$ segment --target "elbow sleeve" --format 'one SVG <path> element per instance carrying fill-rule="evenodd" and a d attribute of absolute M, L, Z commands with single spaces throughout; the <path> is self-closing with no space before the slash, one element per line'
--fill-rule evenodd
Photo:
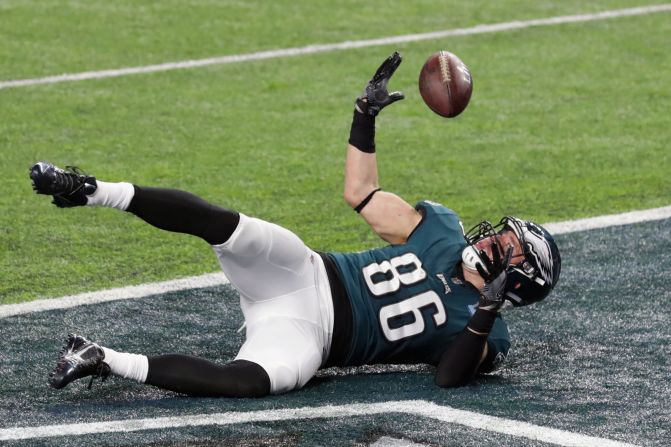
<path fill-rule="evenodd" d="M 448 348 L 443 355 L 439 364 L 435 378 L 435 382 L 438 386 L 445 387 L 456 387 L 465 385 L 472 379 L 480 363 L 486 342 L 486 336 L 479 335 L 465 329 Z"/>
<path fill-rule="evenodd" d="M 434 382 L 440 387 L 456 387 L 465 385 L 471 381 L 483 360 L 482 356 L 487 343 L 488 333 L 478 334 L 466 327 L 448 347 L 443 354 L 438 366 Z M 469 327 L 475 322 L 478 329 L 485 327 L 491 328 L 497 314 L 479 309 L 469 323 Z"/>

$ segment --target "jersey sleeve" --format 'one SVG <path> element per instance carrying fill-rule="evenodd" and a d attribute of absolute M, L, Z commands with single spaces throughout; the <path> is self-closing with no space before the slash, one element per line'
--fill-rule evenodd
<path fill-rule="evenodd" d="M 440 204 L 426 200 L 417 203 L 415 209 L 422 214 L 422 219 L 410 235 L 408 239 L 409 243 L 430 243 L 435 240 L 442 239 L 457 245 L 465 245 L 465 241 L 463 227 L 459 217 L 456 212 Z"/>

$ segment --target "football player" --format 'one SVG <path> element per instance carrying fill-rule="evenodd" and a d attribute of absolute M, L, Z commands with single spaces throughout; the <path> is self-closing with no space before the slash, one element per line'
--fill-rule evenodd
<path fill-rule="evenodd" d="M 449 388 L 466 384 L 477 374 L 493 371 L 504 360 L 510 346 L 509 333 L 500 313 L 506 302 L 519 307 L 544 299 L 557 283 L 562 262 L 553 237 L 539 225 L 513 217 L 504 217 L 496 226 L 484 221 L 466 234 L 455 211 L 428 200 L 412 206 L 395 194 L 379 188 L 374 137 L 376 115 L 385 107 L 404 98 L 401 92 L 388 93 L 387 84 L 402 60 L 396 52 L 381 65 L 356 102 L 347 150 L 344 199 L 389 246 L 357 253 L 316 252 L 307 247 L 294 233 L 277 225 L 206 202 L 192 194 L 177 190 L 104 182 L 73 168 L 60 169 L 47 162 L 37 162 L 29 171 L 36 193 L 51 195 L 56 207 L 103 206 L 130 212 L 159 229 L 196 235 L 211 245 L 224 273 L 239 293 L 241 309 L 246 322 L 246 339 L 235 359 L 223 365 L 179 353 L 151 356 L 119 352 L 71 334 L 48 381 L 55 388 L 62 388 L 74 380 L 89 376 L 105 378 L 111 374 L 186 394 L 200 396 L 250 397 L 291 391 L 303 387 L 320 368 L 372 364 L 425 363 L 436 366 L 435 383 Z"/>

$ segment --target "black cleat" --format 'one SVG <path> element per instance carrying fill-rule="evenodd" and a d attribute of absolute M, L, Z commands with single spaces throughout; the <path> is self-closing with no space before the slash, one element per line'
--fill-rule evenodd
<path fill-rule="evenodd" d="M 97 183 L 95 177 L 84 174 L 76 167 L 68 166 L 64 169 L 59 168 L 48 162 L 37 162 L 30 170 L 30 176 L 33 188 L 38 194 L 53 195 L 53 203 L 61 208 L 87 205 L 87 195 L 93 194 L 97 188 Z"/>
<path fill-rule="evenodd" d="M 88 388 L 90 389 L 94 378 L 101 377 L 104 382 L 110 374 L 110 367 L 103 361 L 104 357 L 104 352 L 100 346 L 92 342 L 81 336 L 74 334 L 69 334 L 65 346 L 61 349 L 59 360 L 55 368 L 49 375 L 49 382 L 50 386 L 57 389 L 61 389 L 73 381 L 85 377 L 91 376 Z"/>

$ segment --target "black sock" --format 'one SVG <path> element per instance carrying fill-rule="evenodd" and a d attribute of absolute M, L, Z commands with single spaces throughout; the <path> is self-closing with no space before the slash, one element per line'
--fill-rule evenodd
<path fill-rule="evenodd" d="M 154 226 L 164 230 L 189 234 L 200 237 L 212 245 L 218 245 L 227 241 L 235 230 L 239 222 L 239 213 L 212 204 L 190 193 L 181 190 L 160 188 L 144 187 L 133 185 L 135 190 L 134 196 L 127 210 Z"/>
<path fill-rule="evenodd" d="M 261 397 L 270 394 L 270 380 L 265 370 L 258 364 L 244 360 L 236 360 L 224 365 L 220 365 L 198 357 L 176 354 L 169 354 L 160 356 L 148 357 L 148 374 L 145 383 L 169 390 L 194 396 L 219 397 Z"/>

